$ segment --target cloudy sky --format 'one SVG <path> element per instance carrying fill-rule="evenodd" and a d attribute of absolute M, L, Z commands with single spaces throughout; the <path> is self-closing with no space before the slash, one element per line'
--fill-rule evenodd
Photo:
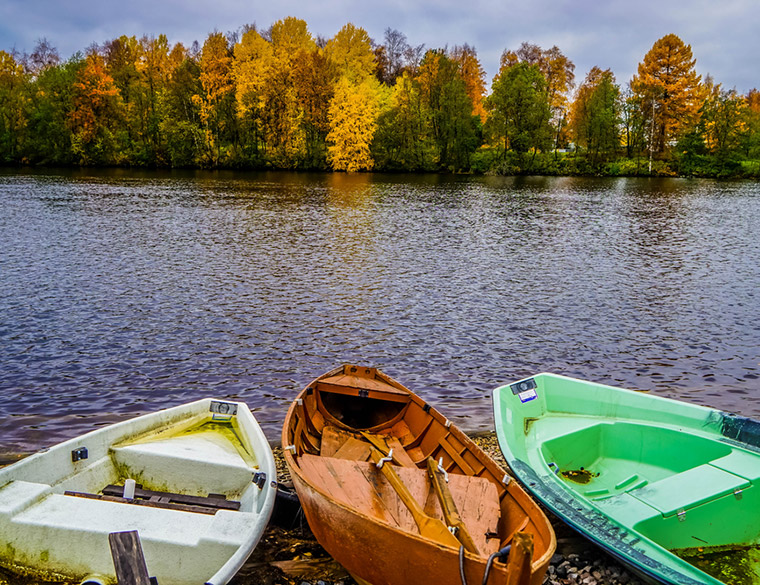
<path fill-rule="evenodd" d="M 556 45 L 576 64 L 576 82 L 580 82 L 592 66 L 612 69 L 621 85 L 629 81 L 646 52 L 658 38 L 673 32 L 690 45 L 697 60 L 697 73 L 712 75 L 716 81 L 743 92 L 760 85 L 760 6 L 757 0 L 376 0 L 118 0 L 0 0 L 0 50 L 31 51 L 37 39 L 46 37 L 65 58 L 95 42 L 100 43 L 124 34 L 136 36 L 166 34 L 171 42 L 192 43 L 195 39 L 202 43 L 210 31 L 237 31 L 243 24 L 254 24 L 263 29 L 282 18 L 293 15 L 306 21 L 312 34 L 330 38 L 348 21 L 364 28 L 375 41 L 382 42 L 385 28 L 397 29 L 406 35 L 410 44 L 436 48 L 466 43 L 475 47 L 490 80 L 497 69 L 503 49 L 516 49 L 525 40 L 547 48 Z"/>

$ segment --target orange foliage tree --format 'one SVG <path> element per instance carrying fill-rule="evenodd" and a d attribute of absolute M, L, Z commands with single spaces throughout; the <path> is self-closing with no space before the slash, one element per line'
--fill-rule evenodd
<path fill-rule="evenodd" d="M 693 57 L 691 46 L 687 45 L 675 34 L 668 34 L 655 42 L 653 46 L 638 66 L 638 71 L 631 81 L 632 90 L 643 105 L 643 113 L 647 118 L 649 129 L 650 151 L 662 153 L 698 121 L 699 110 L 703 101 L 701 79 L 695 72 L 696 61 Z"/>
<path fill-rule="evenodd" d="M 483 123 L 486 119 L 486 112 L 483 103 L 485 92 L 485 72 L 478 58 L 476 49 L 465 43 L 464 45 L 455 47 L 451 52 L 451 58 L 459 67 L 460 74 L 464 82 L 467 93 L 472 102 L 473 108 L 473 115 L 478 115 Z"/>
<path fill-rule="evenodd" d="M 73 108 L 69 116 L 69 124 L 72 131 L 72 150 L 82 163 L 89 164 L 94 162 L 107 164 L 114 162 L 115 141 L 113 131 L 118 117 L 121 117 L 121 103 L 118 90 L 113 79 L 108 73 L 102 56 L 96 52 L 91 52 L 87 57 L 73 84 Z"/>

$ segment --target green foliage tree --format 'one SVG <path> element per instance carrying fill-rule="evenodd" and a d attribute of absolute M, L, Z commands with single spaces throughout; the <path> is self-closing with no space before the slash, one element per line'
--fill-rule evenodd
<path fill-rule="evenodd" d="M 523 155 L 531 150 L 536 151 L 546 149 L 551 145 L 552 129 L 550 125 L 551 109 L 547 96 L 546 80 L 537 65 L 531 65 L 524 61 L 505 68 L 495 79 L 492 85 L 492 93 L 486 101 L 486 107 L 490 113 L 489 126 L 493 139 L 502 146 L 504 160 L 507 161 L 507 151 L 512 150 Z"/>
<path fill-rule="evenodd" d="M 25 147 L 25 156 L 31 162 L 41 164 L 71 164 L 75 162 L 72 150 L 72 133 L 69 124 L 69 115 L 73 108 L 74 84 L 85 62 L 81 55 L 77 54 L 62 64 L 51 65 L 39 70 L 30 88 L 29 138 Z"/>
<path fill-rule="evenodd" d="M 373 156 L 380 169 L 414 171 L 431 169 L 435 148 L 429 137 L 429 129 L 430 115 L 426 106 L 421 98 L 419 84 L 413 80 L 408 73 L 404 73 L 401 77 L 397 79 L 392 92 L 390 106 L 378 119 L 378 127 L 372 147 Z"/>
<path fill-rule="evenodd" d="M 422 99 L 429 114 L 431 138 L 436 147 L 439 167 L 456 171 L 469 169 L 471 155 L 479 145 L 478 130 L 478 117 L 473 115 L 473 104 L 468 94 L 465 82 L 461 75 L 459 66 L 442 50 L 429 50 L 421 63 L 418 77 Z"/>
<path fill-rule="evenodd" d="M 609 69 L 603 71 L 597 67 L 593 67 L 579 88 L 572 106 L 570 124 L 576 145 L 582 146 L 589 154 L 592 162 L 596 162 L 602 157 L 607 158 L 615 153 L 620 142 L 619 130 L 620 126 L 620 91 L 612 73 Z"/>

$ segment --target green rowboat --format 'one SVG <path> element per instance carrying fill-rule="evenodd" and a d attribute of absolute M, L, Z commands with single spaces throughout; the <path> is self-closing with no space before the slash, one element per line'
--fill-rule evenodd
<path fill-rule="evenodd" d="M 493 400 L 497 436 L 508 465 L 535 497 L 576 530 L 602 547 L 647 581 L 677 585 L 760 584 L 760 422 L 718 410 L 552 374 L 541 374 L 494 389 Z"/>

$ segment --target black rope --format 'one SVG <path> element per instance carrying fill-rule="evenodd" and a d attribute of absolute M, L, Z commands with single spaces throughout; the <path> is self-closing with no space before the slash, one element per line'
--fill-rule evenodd
<path fill-rule="evenodd" d="M 464 546 L 460 544 L 459 555 L 459 566 L 461 582 L 462 585 L 467 585 L 464 570 Z"/>
<path fill-rule="evenodd" d="M 489 577 L 493 562 L 497 557 L 504 562 L 507 558 L 512 545 L 507 545 L 499 551 L 492 553 L 489 557 L 487 561 L 486 567 L 483 578 L 482 585 L 486 585 Z"/>

